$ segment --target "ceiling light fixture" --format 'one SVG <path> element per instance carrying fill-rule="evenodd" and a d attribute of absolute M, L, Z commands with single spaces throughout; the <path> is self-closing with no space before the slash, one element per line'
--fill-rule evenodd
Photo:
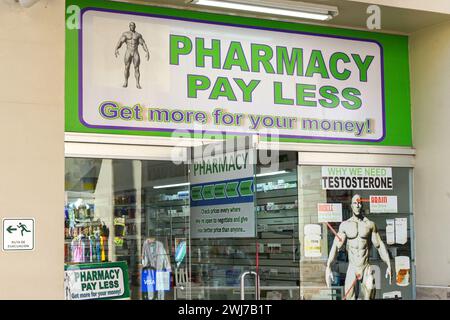
<path fill-rule="evenodd" d="M 177 187 L 188 186 L 191 184 L 189 183 L 179 183 L 177 184 L 173 184 L 165 185 L 155 186 L 152 188 L 157 189 L 174 188 Z"/>
<path fill-rule="evenodd" d="M 287 173 L 287 171 L 286 170 L 282 170 L 280 171 L 279 171 L 263 173 L 256 174 L 256 177 L 263 177 L 268 176 L 279 175 Z"/>
<path fill-rule="evenodd" d="M 23 7 L 28 8 L 32 6 L 40 0 L 14 0 L 17 2 Z"/>
<path fill-rule="evenodd" d="M 320 5 L 302 2 L 298 2 L 278 0 L 200 0 L 187 0 L 187 2 L 192 4 L 206 6 L 247 11 L 261 13 L 285 16 L 306 19 L 311 19 L 324 21 L 329 20 L 338 15 L 338 8 L 333 6 Z"/>

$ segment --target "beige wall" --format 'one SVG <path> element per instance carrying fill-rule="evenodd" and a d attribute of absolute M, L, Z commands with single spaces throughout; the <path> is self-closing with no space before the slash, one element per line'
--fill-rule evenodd
<path fill-rule="evenodd" d="M 433 0 L 429 1 L 421 0 L 346 0 L 348 1 L 361 2 L 394 7 L 417 10 L 427 11 L 441 13 L 446 13 L 450 14 L 450 0 Z"/>
<path fill-rule="evenodd" d="M 0 253 L 0 299 L 63 299 L 63 259 L 64 147 L 64 0 L 45 0 L 29 9 L 21 9 L 10 2 L 0 1 L 0 71 L 0 111 L 3 119 L 0 134 L 1 155 L 0 160 L 0 218 L 11 217 L 34 217 L 36 221 L 36 248 L 34 252 Z M 417 166 L 415 170 L 415 212 L 418 284 L 446 286 L 450 284 L 450 183 L 450 150 L 449 146 L 450 128 L 450 23 L 419 31 L 411 36 L 410 49 L 412 89 L 413 129 L 414 144 L 417 150 Z"/>
<path fill-rule="evenodd" d="M 417 284 L 422 285 L 450 286 L 450 141 L 450 22 L 419 31 L 411 36 L 410 41 L 411 88 L 412 98 L 413 141 L 417 150 L 416 165 L 414 179 L 414 196 L 417 254 Z"/>
<path fill-rule="evenodd" d="M 0 144 L 1 148 L 0 165 L 0 218 L 11 217 L 34 217 L 36 221 L 36 248 L 34 252 L 18 252 L 10 253 L 0 252 L 0 299 L 63 299 L 63 230 L 64 218 L 63 214 L 64 194 L 64 119 L 64 0 L 47 0 L 29 9 L 22 9 L 10 2 L 0 1 L 0 108 L 2 123 L 0 127 Z"/>

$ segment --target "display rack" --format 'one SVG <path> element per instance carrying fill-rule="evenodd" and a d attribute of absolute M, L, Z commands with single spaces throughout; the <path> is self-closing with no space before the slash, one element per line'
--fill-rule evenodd
<path fill-rule="evenodd" d="M 297 173 L 295 169 L 285 170 L 278 174 L 260 177 L 256 176 L 256 185 L 255 210 L 257 230 L 256 238 L 191 239 L 192 265 L 193 282 L 198 285 L 191 288 L 203 288 L 204 298 L 223 299 L 239 299 L 240 275 L 245 271 L 254 270 L 258 267 L 261 283 L 261 297 L 269 297 L 281 294 L 288 299 L 292 298 L 292 288 L 298 288 L 299 262 L 298 239 Z M 246 286 L 250 290 L 254 285 L 253 280 L 248 279 Z M 285 290 L 279 288 L 291 288 Z"/>
<path fill-rule="evenodd" d="M 140 282 L 139 283 L 140 277 L 139 265 L 140 261 L 139 256 L 140 255 L 138 243 L 138 226 L 139 222 L 137 216 L 139 213 L 139 201 L 136 189 L 127 189 L 123 190 L 116 190 L 113 196 L 114 210 L 112 232 L 112 238 L 114 245 L 114 249 L 113 253 L 114 257 L 114 261 L 125 261 L 128 266 L 129 280 L 130 288 L 132 288 L 132 293 L 134 299 L 139 291 L 134 288 L 139 288 Z"/>
<path fill-rule="evenodd" d="M 100 238 L 102 234 L 103 223 L 99 218 L 95 216 L 95 197 L 93 192 L 84 191 L 66 191 L 65 219 L 65 238 L 64 242 L 65 258 L 65 263 L 71 264 L 76 263 L 102 262 L 102 258 L 101 251 L 97 250 L 100 245 Z M 82 246 L 76 257 L 72 254 L 72 245 L 76 245 Z M 103 256 L 106 257 L 105 250 L 103 246 Z M 79 238 L 82 234 L 83 238 Z"/>
<path fill-rule="evenodd" d="M 152 187 L 143 188 L 143 210 L 145 219 L 142 222 L 142 238 L 153 237 L 162 242 L 167 251 L 169 257 L 173 272 L 175 271 L 176 265 L 175 257 L 176 243 L 180 239 L 187 239 L 189 232 L 189 191 L 187 186 L 183 186 L 156 188 Z M 166 292 L 165 299 L 174 299 L 174 292 Z M 186 257 L 179 266 L 179 269 L 186 268 L 187 260 Z M 176 285 L 173 281 L 174 287 Z"/>
<path fill-rule="evenodd" d="M 298 231 L 298 196 L 297 171 L 293 169 L 289 171 L 283 170 L 279 174 L 260 177 L 257 176 L 256 182 L 257 186 L 256 201 L 258 241 L 259 271 L 262 291 L 261 296 L 268 297 L 288 294 L 281 289 L 283 288 L 294 287 L 298 286 L 299 270 Z M 288 299 L 291 297 L 283 297 Z"/>

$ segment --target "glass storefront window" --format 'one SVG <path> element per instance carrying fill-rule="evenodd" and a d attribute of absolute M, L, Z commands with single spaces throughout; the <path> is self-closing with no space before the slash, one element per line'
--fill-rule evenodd
<path fill-rule="evenodd" d="M 243 288 L 245 298 L 255 299 L 257 289 L 262 299 L 299 299 L 299 267 L 297 183 L 297 157 L 295 152 L 284 152 L 280 156 L 278 169 L 269 170 L 259 162 L 256 166 L 255 192 L 256 238 L 243 238 L 193 239 L 190 235 L 190 202 L 188 173 L 189 165 L 174 165 L 169 161 L 152 161 L 70 158 L 66 158 L 65 259 L 66 267 L 86 266 L 94 268 L 113 262 L 124 262 L 127 268 L 127 276 L 131 299 L 157 300 L 168 299 L 240 299 Z M 165 271 L 168 277 L 166 290 L 156 290 L 154 271 Z M 245 278 L 244 289 L 241 285 L 241 276 L 250 271 L 258 274 L 260 281 L 257 288 L 256 278 L 251 276 Z"/>
<path fill-rule="evenodd" d="M 259 298 L 263 300 L 284 299 L 414 299 L 415 264 L 412 201 L 412 177 L 410 168 L 386 168 L 383 182 L 368 179 L 368 184 L 353 185 L 346 177 L 326 180 L 326 172 L 342 172 L 356 170 L 378 173 L 380 168 L 350 167 L 298 166 L 297 152 L 280 152 L 277 165 L 272 170 L 258 162 L 254 169 L 255 237 L 195 238 L 191 236 L 190 225 L 191 206 L 189 166 L 185 164 L 177 165 L 169 161 L 154 161 L 72 158 L 66 158 L 65 255 L 66 269 L 89 268 L 96 271 L 84 278 L 103 279 L 110 276 L 97 270 L 105 267 L 124 267 L 122 276 L 117 273 L 117 279 L 126 282 L 129 294 L 126 298 L 148 300 L 183 300 Z M 117 287 L 114 281 L 107 281 L 104 298 Z M 391 284 L 385 276 L 389 265 L 391 273 Z M 350 183 L 349 188 L 335 186 L 339 183 Z M 66 298 L 71 299 L 71 291 L 66 289 Z"/>
<path fill-rule="evenodd" d="M 300 269 L 302 286 L 301 293 L 303 299 L 362 299 L 366 298 L 379 299 L 413 299 L 414 278 L 413 223 L 411 189 L 411 168 L 386 168 L 392 170 L 391 179 L 392 187 L 381 191 L 382 185 L 368 184 L 359 189 L 357 183 L 354 188 L 334 188 L 324 183 L 324 172 L 331 167 L 311 166 L 300 166 L 299 171 L 299 216 L 299 229 L 302 246 L 302 261 Z M 391 284 L 385 276 L 389 265 L 392 277 Z M 343 169 L 352 170 L 352 167 L 336 167 L 331 169 Z M 326 277 L 327 273 L 331 273 L 328 286 Z M 377 168 L 360 168 L 364 170 Z"/>
<path fill-rule="evenodd" d="M 169 161 L 150 161 L 99 159 L 67 158 L 66 166 L 65 247 L 65 263 L 73 268 L 79 265 L 97 267 L 101 264 L 106 265 L 111 262 L 125 262 L 131 299 L 157 300 L 174 299 L 173 281 L 179 278 L 179 270 L 185 270 L 186 263 L 185 246 L 189 230 L 189 199 L 186 166 L 176 165 Z M 164 283 L 154 283 L 157 271 Z"/>

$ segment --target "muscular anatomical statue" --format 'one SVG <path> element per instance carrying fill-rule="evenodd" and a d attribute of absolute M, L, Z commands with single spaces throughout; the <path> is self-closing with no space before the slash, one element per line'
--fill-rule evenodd
<path fill-rule="evenodd" d="M 149 60 L 149 52 L 146 44 L 141 34 L 136 32 L 136 26 L 134 22 L 131 22 L 129 25 L 130 30 L 123 33 L 116 47 L 115 52 L 116 57 L 120 56 L 119 55 L 119 50 L 124 43 L 126 43 L 127 48 L 124 59 L 125 67 L 125 74 L 124 72 L 125 80 L 123 86 L 125 89 L 128 85 L 128 81 L 130 74 L 130 69 L 132 62 L 135 70 L 136 86 L 139 89 L 141 89 L 140 80 L 140 56 L 138 48 L 141 44 L 146 54 L 146 59 Z"/>
<path fill-rule="evenodd" d="M 387 264 L 386 277 L 391 285 L 391 266 L 388 252 L 377 230 L 375 223 L 366 218 L 361 212 L 362 205 L 360 195 L 353 195 L 351 206 L 353 213 L 352 217 L 340 224 L 339 230 L 333 242 L 327 263 L 326 272 L 326 282 L 328 287 L 330 287 L 330 282 L 334 280 L 331 267 L 337 256 L 339 251 L 345 244 L 349 262 L 345 282 L 345 299 L 350 300 L 354 300 L 358 299 L 356 292 L 356 286 L 359 285 L 359 293 L 364 300 L 374 299 L 376 291 L 374 272 L 371 268 L 369 262 L 369 251 L 372 244 L 379 252 L 381 259 Z"/>

